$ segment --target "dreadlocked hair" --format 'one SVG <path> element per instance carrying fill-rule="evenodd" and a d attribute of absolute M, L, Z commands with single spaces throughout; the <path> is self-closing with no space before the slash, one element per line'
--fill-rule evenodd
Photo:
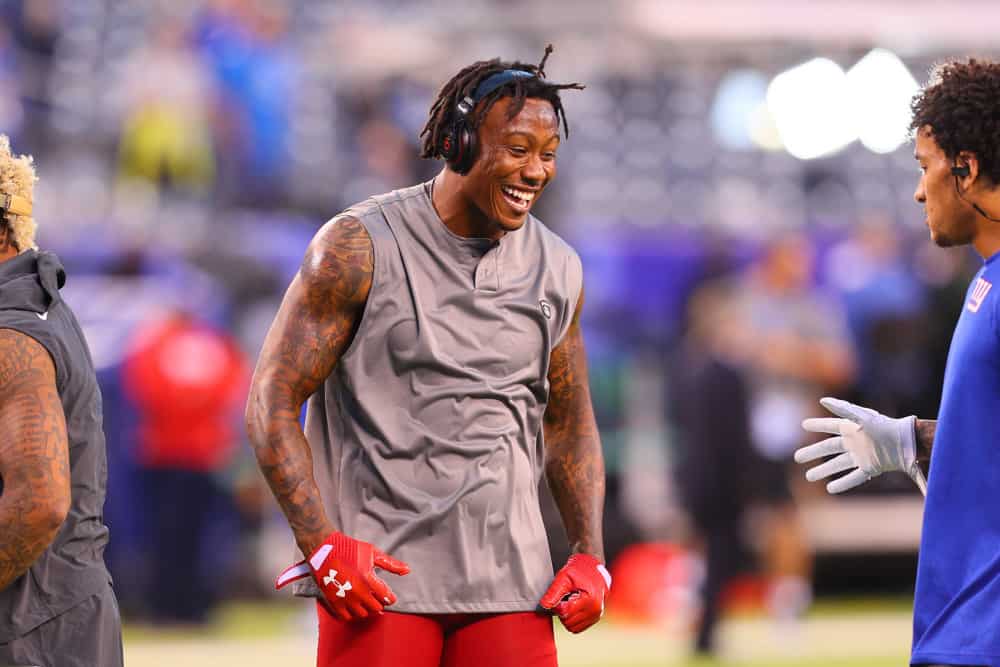
<path fill-rule="evenodd" d="M 520 77 L 511 80 L 484 97 L 466 117 L 467 126 L 472 133 L 476 131 L 496 101 L 504 97 L 514 98 L 507 112 L 508 120 L 512 120 L 523 108 L 526 99 L 531 98 L 543 99 L 551 103 L 562 126 L 565 137 L 569 137 L 569 129 L 559 92 L 568 89 L 581 90 L 586 87 L 579 83 L 555 83 L 545 80 L 545 65 L 554 48 L 549 43 L 538 66 L 519 62 L 504 62 L 498 58 L 474 63 L 459 72 L 442 87 L 430 110 L 428 120 L 420 134 L 422 141 L 421 158 L 444 158 L 441 150 L 442 140 L 449 132 L 458 118 L 457 105 L 466 97 L 472 97 L 479 84 L 492 75 L 508 70 L 519 70 L 531 73 L 532 77 Z"/>
<path fill-rule="evenodd" d="M 971 58 L 964 61 L 950 61 L 939 64 L 932 70 L 929 84 L 916 95 L 911 104 L 913 114 L 910 129 L 913 133 L 928 126 L 935 141 L 949 159 L 954 159 L 963 149 L 976 154 L 981 170 L 995 184 L 1000 185 L 1000 98 L 1000 62 Z"/>

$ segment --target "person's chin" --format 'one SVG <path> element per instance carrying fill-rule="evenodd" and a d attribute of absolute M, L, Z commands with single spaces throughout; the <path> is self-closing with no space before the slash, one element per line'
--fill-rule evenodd
<path fill-rule="evenodd" d="M 931 229 L 931 239 L 934 244 L 942 248 L 947 248 L 956 245 L 953 239 L 942 233 Z"/>
<path fill-rule="evenodd" d="M 523 227 L 528 217 L 527 214 L 519 217 L 510 217 L 506 216 L 502 217 L 498 220 L 499 226 L 506 232 L 516 231 Z"/>

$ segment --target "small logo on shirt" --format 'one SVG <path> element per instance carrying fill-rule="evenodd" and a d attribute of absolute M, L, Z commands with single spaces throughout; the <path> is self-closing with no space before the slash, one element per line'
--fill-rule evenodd
<path fill-rule="evenodd" d="M 979 310 L 984 300 L 993 285 L 982 278 L 978 278 L 968 302 L 967 307 L 970 312 L 975 313 Z"/>
<path fill-rule="evenodd" d="M 551 319 L 552 315 L 552 308 L 550 304 L 545 300 L 540 300 L 539 303 L 540 309 L 543 315 L 547 319 Z"/>
<path fill-rule="evenodd" d="M 47 320 L 48 315 L 48 311 L 41 313 L 35 313 L 38 318 L 42 320 Z"/>

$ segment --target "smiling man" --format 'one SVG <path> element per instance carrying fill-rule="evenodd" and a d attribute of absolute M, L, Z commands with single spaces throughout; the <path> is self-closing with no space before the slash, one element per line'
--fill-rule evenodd
<path fill-rule="evenodd" d="M 538 66 L 483 60 L 463 69 L 440 90 L 423 133 L 423 157 L 445 159 L 445 167 L 431 182 L 376 196 L 341 213 L 317 233 L 272 325 L 258 363 L 247 409 L 248 430 L 260 465 L 306 558 L 279 576 L 278 587 L 296 581 L 297 593 L 317 598 L 320 630 L 317 665 L 407 666 L 548 667 L 556 664 L 551 613 L 577 633 L 599 620 L 611 582 L 603 563 L 601 515 L 604 495 L 604 463 L 590 399 L 580 320 L 583 296 L 581 263 L 576 253 L 529 212 L 555 174 L 561 126 L 566 127 L 559 92 L 579 84 L 555 84 L 544 79 L 545 57 Z M 545 474 L 570 538 L 573 556 L 554 577 L 538 501 L 538 484 Z M 391 586 L 374 574 L 375 567 L 392 574 Z M 309 400 L 304 432 L 297 418 Z"/>
<path fill-rule="evenodd" d="M 891 469 L 908 473 L 926 494 L 914 605 L 912 665 L 1000 666 L 1000 560 L 997 556 L 1000 514 L 991 504 L 1000 494 L 1000 466 L 996 463 L 1000 436 L 1000 295 L 994 287 L 1000 278 L 1000 63 L 972 59 L 944 63 L 914 100 L 915 157 L 922 173 L 913 197 L 925 209 L 925 222 L 935 243 L 943 247 L 971 244 L 984 263 L 971 284 L 950 345 L 938 421 L 909 418 L 893 419 L 838 399 L 824 398 L 821 403 L 839 418 L 813 418 L 803 422 L 807 430 L 831 434 L 831 438 L 798 450 L 795 459 L 802 463 L 833 454 L 833 458 L 806 472 L 811 481 L 847 471 L 826 486 L 831 493 L 840 493 Z M 930 466 L 927 481 L 921 466 Z"/>

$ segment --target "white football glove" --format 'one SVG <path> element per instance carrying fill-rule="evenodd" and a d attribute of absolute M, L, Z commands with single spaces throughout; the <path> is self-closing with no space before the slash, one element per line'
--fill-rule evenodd
<path fill-rule="evenodd" d="M 804 463 L 836 454 L 832 459 L 810 469 L 806 473 L 807 480 L 816 481 L 847 470 L 852 471 L 826 485 L 828 493 L 837 494 L 860 485 L 888 471 L 903 471 L 913 479 L 922 493 L 926 496 L 926 480 L 916 461 L 915 425 L 916 417 L 910 416 L 898 419 L 889 418 L 873 410 L 838 399 L 826 397 L 820 400 L 821 405 L 841 418 L 811 418 L 803 421 L 802 426 L 807 431 L 831 434 L 835 436 L 797 450 L 794 456 L 796 462 Z"/>

